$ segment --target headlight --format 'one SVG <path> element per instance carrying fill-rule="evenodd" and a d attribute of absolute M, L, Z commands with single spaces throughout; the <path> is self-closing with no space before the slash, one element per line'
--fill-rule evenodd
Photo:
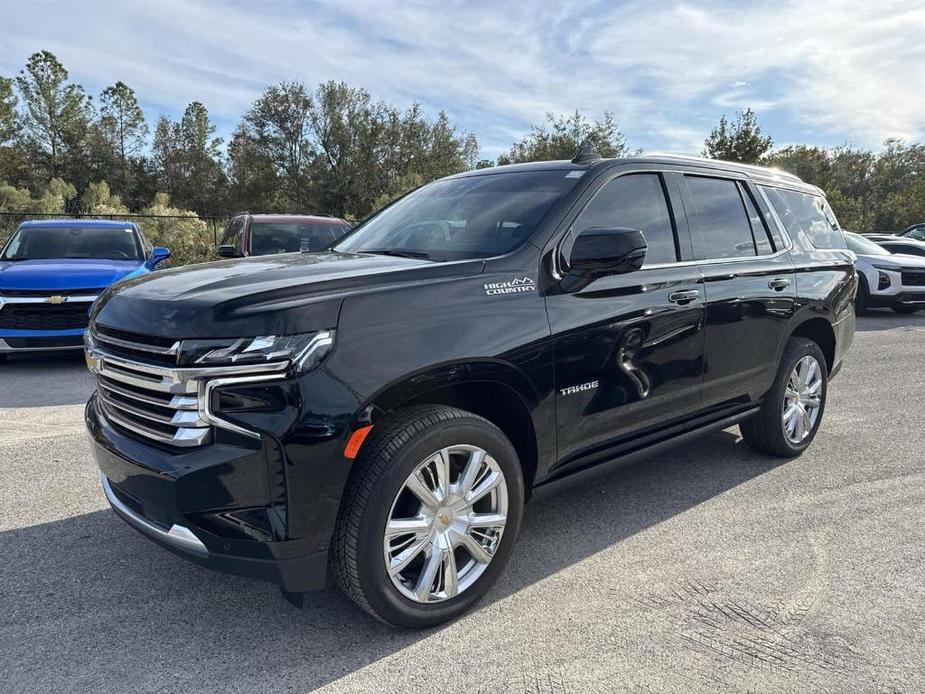
<path fill-rule="evenodd" d="M 188 367 L 201 366 L 258 365 L 270 362 L 291 361 L 297 373 L 304 373 L 315 367 L 333 347 L 335 332 L 331 330 L 293 335 L 265 336 L 242 338 L 208 339 L 198 339 L 182 340 L 179 351 L 179 365 Z"/>
<path fill-rule="evenodd" d="M 883 270 L 896 272 L 900 271 L 895 266 L 889 265 L 888 266 L 880 265 L 874 262 L 872 265 L 875 268 L 879 270 Z"/>

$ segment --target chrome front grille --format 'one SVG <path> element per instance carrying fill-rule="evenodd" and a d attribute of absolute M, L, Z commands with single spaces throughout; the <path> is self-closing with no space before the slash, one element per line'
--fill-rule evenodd
<path fill-rule="evenodd" d="M 171 446 L 184 447 L 198 446 L 209 442 L 211 435 L 211 422 L 200 412 L 199 381 L 179 378 L 177 370 L 131 362 L 115 355 L 98 352 L 96 365 L 98 401 L 104 414 L 112 423 L 133 433 Z"/>
<path fill-rule="evenodd" d="M 211 392 L 217 386 L 282 379 L 289 362 L 268 363 L 259 367 L 239 366 L 196 368 L 183 368 L 176 366 L 179 341 L 167 346 L 162 338 L 152 338 L 150 343 L 143 336 L 122 334 L 114 337 L 118 331 L 91 330 L 87 362 L 97 379 L 97 398 L 101 412 L 110 423 L 132 434 L 167 446 L 185 448 L 205 445 L 212 440 L 215 427 L 259 437 L 257 433 L 243 428 L 219 417 L 211 409 Z"/>

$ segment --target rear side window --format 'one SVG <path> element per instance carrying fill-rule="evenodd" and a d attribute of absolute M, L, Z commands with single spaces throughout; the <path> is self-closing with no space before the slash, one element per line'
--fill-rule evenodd
<path fill-rule="evenodd" d="M 792 239 L 803 233 L 814 247 L 821 249 L 845 249 L 847 246 L 837 221 L 826 201 L 821 195 L 768 187 L 762 187 Z"/>
<path fill-rule="evenodd" d="M 693 236 L 695 255 L 698 259 L 717 259 L 743 257 L 753 257 L 757 254 L 751 226 L 737 182 L 733 180 L 694 176 L 685 176 L 692 201 L 693 215 L 696 231 Z"/>
<path fill-rule="evenodd" d="M 642 230 L 648 246 L 644 265 L 678 262 L 678 256 L 674 228 L 664 188 L 660 174 L 625 174 L 605 184 L 581 212 L 573 225 L 576 232 L 595 227 L 622 227 Z"/>

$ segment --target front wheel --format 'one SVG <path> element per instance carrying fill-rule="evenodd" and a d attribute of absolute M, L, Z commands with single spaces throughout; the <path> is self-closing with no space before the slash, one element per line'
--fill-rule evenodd
<path fill-rule="evenodd" d="M 825 358 L 818 344 L 806 338 L 791 338 L 786 347 L 774 382 L 763 403 L 759 413 L 739 425 L 745 443 L 757 451 L 787 458 L 799 455 L 812 443 L 822 420 L 827 394 L 828 372 Z"/>
<path fill-rule="evenodd" d="M 509 560 L 522 518 L 524 495 L 522 474 L 516 451 L 501 431 L 490 422 L 474 414 L 444 406 L 422 406 L 399 412 L 375 427 L 357 459 L 339 514 L 332 553 L 334 571 L 341 589 L 363 609 L 388 624 L 421 629 L 439 624 L 463 614 L 488 590 Z"/>

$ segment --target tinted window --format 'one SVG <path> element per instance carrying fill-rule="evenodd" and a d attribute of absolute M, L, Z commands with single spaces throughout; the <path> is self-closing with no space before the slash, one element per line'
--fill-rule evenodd
<path fill-rule="evenodd" d="M 340 252 L 356 252 L 405 254 L 435 260 L 449 260 L 492 257 L 510 252 L 525 244 L 550 210 L 580 179 L 581 172 L 564 170 L 545 170 L 507 173 L 494 173 L 441 180 L 418 189 L 386 208 L 356 229 L 334 248 Z"/>
<path fill-rule="evenodd" d="M 303 251 L 321 251 L 333 244 L 349 230 L 349 226 L 342 223 L 309 222 L 286 223 L 252 222 L 249 230 L 251 255 L 264 255 Z"/>
<path fill-rule="evenodd" d="M 676 262 L 678 257 L 672 220 L 661 177 L 657 174 L 632 174 L 616 178 L 604 185 L 582 211 L 572 227 L 577 232 L 594 227 L 622 227 L 642 230 L 648 246 L 645 265 Z"/>
<path fill-rule="evenodd" d="M 774 188 L 764 187 L 763 189 L 791 237 L 796 238 L 802 232 L 816 248 L 839 248 L 843 249 L 847 247 L 838 223 L 824 198 L 819 195 Z"/>
<path fill-rule="evenodd" d="M 925 247 L 921 247 L 902 244 L 883 244 L 894 253 L 916 255 L 921 256 L 925 256 Z"/>
<path fill-rule="evenodd" d="M 692 198 L 693 212 L 692 216 L 698 232 L 694 234 L 695 254 L 699 259 L 709 259 L 756 256 L 756 249 L 748 216 L 736 182 L 731 180 L 703 177 L 687 176 L 686 180 Z"/>
<path fill-rule="evenodd" d="M 749 190 L 740 182 L 739 189 L 742 196 L 751 225 L 756 248 L 759 255 L 767 255 L 773 253 L 773 246 L 770 239 L 767 227 L 762 215 L 759 212 Z"/>
<path fill-rule="evenodd" d="M 140 260 L 145 258 L 141 243 L 137 233 L 133 227 L 120 228 L 116 227 L 29 227 L 21 229 L 12 237 L 3 254 L 2 260 L 51 259 L 89 259 Z"/>

